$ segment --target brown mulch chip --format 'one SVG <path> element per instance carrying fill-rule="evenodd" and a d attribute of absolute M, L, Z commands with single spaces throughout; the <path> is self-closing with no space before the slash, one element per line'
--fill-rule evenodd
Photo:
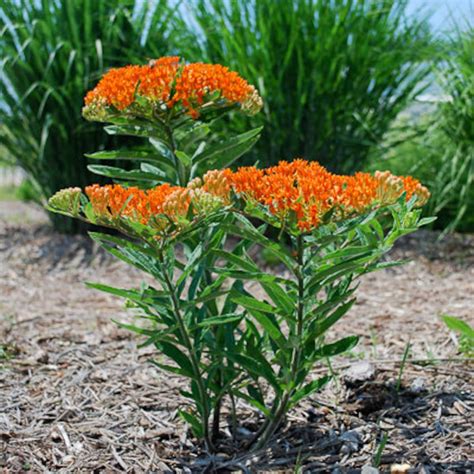
<path fill-rule="evenodd" d="M 137 349 L 138 337 L 117 327 L 112 320 L 130 321 L 132 316 L 124 309 L 123 301 L 85 287 L 83 281 L 97 281 L 123 287 L 137 286 L 147 277 L 104 254 L 86 236 L 66 236 L 53 233 L 41 212 L 19 203 L 0 203 L 0 473 L 45 472 L 284 472 L 366 472 L 379 453 L 381 471 L 424 473 L 473 472 L 474 444 L 473 413 L 473 362 L 458 351 L 458 336 L 449 331 L 439 317 L 445 313 L 473 323 L 474 283 L 474 236 L 451 235 L 439 242 L 435 232 L 422 231 L 401 241 L 388 258 L 407 258 L 410 263 L 369 275 L 361 283 L 358 302 L 328 338 L 357 334 L 362 340 L 348 357 L 336 359 L 332 368 L 337 375 L 327 388 L 293 410 L 268 450 L 250 455 L 236 451 L 228 428 L 223 424 L 223 451 L 212 456 L 206 454 L 177 414 L 185 402 L 179 394 L 181 379 L 160 372 L 146 361 L 159 356 L 149 347 Z M 259 416 L 250 406 L 239 407 L 244 412 L 238 434 L 244 441 L 258 426 Z M 409 342 L 408 360 L 400 377 L 401 358 Z M 315 378 L 328 371 L 326 365 L 314 368 Z"/>

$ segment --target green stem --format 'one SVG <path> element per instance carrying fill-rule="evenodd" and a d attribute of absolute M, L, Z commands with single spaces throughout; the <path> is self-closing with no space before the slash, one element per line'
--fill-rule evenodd
<path fill-rule="evenodd" d="M 169 142 L 170 148 L 175 164 L 177 168 L 178 178 L 178 184 L 181 186 L 186 186 L 188 179 L 186 170 L 185 166 L 180 159 L 176 156 L 177 146 L 176 141 L 175 141 L 172 128 L 166 124 L 165 126 L 165 130 L 167 134 Z"/>
<path fill-rule="evenodd" d="M 222 400 L 223 396 L 219 396 L 216 401 L 213 415 L 212 434 L 212 439 L 215 443 L 219 436 L 221 410 Z M 224 370 L 223 368 L 219 368 L 216 375 L 215 380 L 217 387 L 221 388 L 223 383 L 223 376 Z M 218 309 L 214 300 L 208 303 L 208 310 L 211 316 L 218 316 Z M 212 274 L 207 267 L 204 272 L 204 280 L 207 287 L 213 283 Z M 216 344 L 219 344 L 220 334 L 223 328 L 217 327 L 213 327 L 212 330 Z M 223 361 L 221 357 L 219 357 L 220 366 L 223 367 Z"/>
<path fill-rule="evenodd" d="M 294 387 L 301 356 L 301 347 L 299 345 L 293 349 L 290 374 L 290 380 L 274 416 L 268 420 L 252 451 L 256 451 L 265 447 L 275 432 L 281 424 L 283 418 L 287 412 L 289 403 L 291 396 L 294 392 Z M 296 252 L 297 254 L 297 274 L 298 293 L 297 316 L 296 340 L 301 341 L 303 331 L 304 317 L 304 277 L 303 273 L 304 263 L 304 248 L 302 235 L 298 235 Z"/>
<path fill-rule="evenodd" d="M 216 402 L 216 403 L 213 414 L 212 431 L 211 435 L 213 443 L 214 443 L 218 440 L 219 436 L 220 428 L 220 418 L 221 412 L 222 398 L 219 398 Z"/>
<path fill-rule="evenodd" d="M 180 159 L 176 156 L 177 146 L 176 141 L 174 137 L 173 130 L 169 123 L 170 117 L 165 120 L 159 117 L 155 112 L 153 115 L 153 119 L 157 121 L 165 132 L 168 140 L 168 146 L 172 155 L 174 163 L 176 167 L 178 176 L 178 185 L 182 186 L 186 186 L 189 177 L 188 174 L 189 174 Z"/>
<path fill-rule="evenodd" d="M 237 422 L 236 407 L 234 395 L 230 392 L 231 410 L 231 415 L 232 433 L 232 437 L 235 443 L 236 440 L 237 434 Z"/>
<path fill-rule="evenodd" d="M 168 289 L 178 325 L 184 344 L 188 352 L 196 379 L 201 399 L 202 409 L 203 410 L 202 419 L 204 438 L 207 447 L 210 451 L 214 451 L 214 446 L 211 438 L 209 434 L 209 417 L 210 417 L 206 390 L 202 378 L 199 367 L 199 362 L 197 358 L 182 315 L 179 303 L 174 286 L 168 274 L 167 269 L 163 268 L 164 281 Z M 166 266 L 162 255 L 160 252 L 159 259 L 162 267 Z"/>

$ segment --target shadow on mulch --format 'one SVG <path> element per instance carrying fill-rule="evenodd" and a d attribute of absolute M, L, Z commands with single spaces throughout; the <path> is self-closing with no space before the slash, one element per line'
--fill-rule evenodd
<path fill-rule="evenodd" d="M 453 446 L 465 450 L 465 460 L 441 462 L 433 459 L 433 455 L 426 447 L 436 448 L 437 444 L 445 443 L 446 439 L 466 432 L 467 415 L 474 400 L 472 393 L 457 391 L 452 393 L 444 390 L 435 392 L 425 389 L 414 392 L 412 388 L 403 386 L 398 390 L 392 382 L 377 380 L 356 385 L 345 385 L 342 389 L 343 400 L 337 406 L 319 405 L 313 401 L 310 405 L 299 411 L 299 419 L 306 418 L 302 423 L 289 419 L 266 450 L 250 454 L 246 453 L 229 439 L 223 441 L 221 452 L 213 456 L 197 453 L 197 459 L 191 460 L 185 456 L 175 460 L 194 473 L 267 472 L 289 473 L 297 472 L 361 473 L 361 465 L 373 464 L 381 440 L 385 433 L 388 441 L 386 449 L 381 451 L 380 462 L 380 472 L 387 472 L 390 466 L 403 460 L 411 467 L 402 472 L 411 473 L 433 473 L 468 472 L 473 466 L 469 459 L 469 447 L 453 440 Z M 255 422 L 248 420 L 239 428 L 245 430 L 249 439 L 257 427 Z M 455 413 L 461 414 L 463 419 L 461 423 L 447 419 Z"/>

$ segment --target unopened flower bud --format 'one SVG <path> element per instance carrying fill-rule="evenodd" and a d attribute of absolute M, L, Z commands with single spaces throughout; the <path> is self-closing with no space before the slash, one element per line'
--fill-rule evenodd
<path fill-rule="evenodd" d="M 263 101 L 255 87 L 251 86 L 252 90 L 244 101 L 241 105 L 241 110 L 245 113 L 250 116 L 257 114 L 261 110 L 263 106 Z"/>
<path fill-rule="evenodd" d="M 52 208 L 61 211 L 69 213 L 74 216 L 78 215 L 80 211 L 80 200 L 82 192 L 80 188 L 76 187 L 71 188 L 66 188 L 59 191 L 49 198 L 48 204 Z"/>

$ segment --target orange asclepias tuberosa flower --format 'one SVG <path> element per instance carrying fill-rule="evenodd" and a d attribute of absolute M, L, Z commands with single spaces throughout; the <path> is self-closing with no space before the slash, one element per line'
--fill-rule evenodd
<path fill-rule="evenodd" d="M 232 205 L 232 195 L 240 196 L 251 207 L 256 204 L 261 205 L 283 222 L 291 217 L 300 231 L 310 231 L 320 225 L 330 210 L 332 220 L 339 220 L 360 214 L 374 207 L 392 204 L 405 192 L 407 201 L 415 196 L 417 205 L 422 206 L 430 196 L 428 190 L 412 177 L 399 177 L 386 172 L 360 173 L 350 176 L 333 174 L 317 163 L 298 159 L 291 162 L 282 161 L 276 166 L 264 169 L 252 167 L 243 167 L 235 171 L 229 169 L 208 171 L 202 178 L 193 179 L 186 187 L 164 184 L 148 190 L 118 185 L 93 185 L 86 188 L 85 192 L 96 215 L 106 219 L 124 218 L 163 229 L 166 223 L 184 224 L 188 221 L 190 206 L 193 216 L 204 215 L 216 209 Z"/>
<path fill-rule="evenodd" d="M 87 119 L 103 121 L 115 113 L 127 113 L 133 116 L 159 115 L 174 110 L 178 111 L 182 110 L 193 118 L 197 118 L 203 108 L 213 105 L 221 107 L 226 106 L 239 105 L 242 111 L 249 115 L 257 113 L 262 106 L 262 101 L 256 89 L 236 73 L 221 65 L 199 63 L 183 64 L 178 57 L 163 57 L 143 65 L 132 65 L 111 69 L 104 75 L 95 88 L 86 94 L 83 114 Z"/>

